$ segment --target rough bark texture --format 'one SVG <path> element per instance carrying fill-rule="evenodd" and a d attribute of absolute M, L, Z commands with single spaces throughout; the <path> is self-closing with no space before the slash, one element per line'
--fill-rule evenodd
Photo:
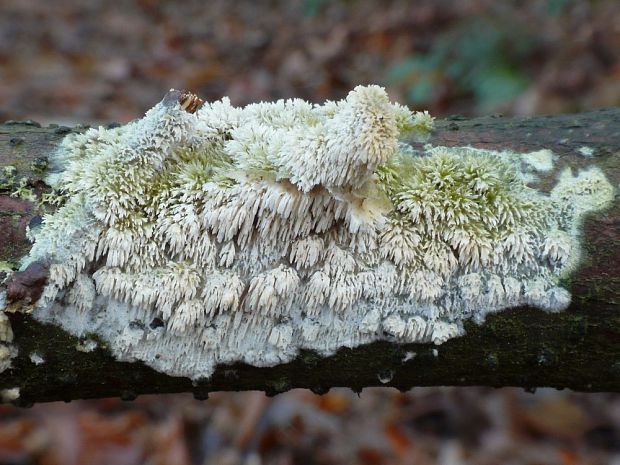
<path fill-rule="evenodd" d="M 579 271 L 565 284 L 573 294 L 573 303 L 567 311 L 555 315 L 527 308 L 508 310 L 489 317 L 484 325 L 466 324 L 467 335 L 438 346 L 423 344 L 398 345 L 382 342 L 351 349 L 344 348 L 332 357 L 322 358 L 311 352 L 302 353 L 294 362 L 270 368 L 258 368 L 241 364 L 220 367 L 210 380 L 198 383 L 158 373 L 140 363 L 115 362 L 103 345 L 91 352 L 84 352 L 80 340 L 53 326 L 45 326 L 22 314 L 10 315 L 19 352 L 12 368 L 0 374 L 0 389 L 20 387 L 20 398 L 15 402 L 24 406 L 35 402 L 113 396 L 131 399 L 140 394 L 191 391 L 200 399 L 213 390 L 263 390 L 272 395 L 298 386 L 322 393 L 335 386 L 347 386 L 357 391 L 368 386 L 386 385 L 405 390 L 415 386 L 440 385 L 473 385 L 569 388 L 584 391 L 620 391 L 620 200 L 616 199 L 610 209 L 586 220 L 583 234 L 585 256 Z M 620 182 L 620 108 L 580 114 L 525 118 L 486 117 L 467 120 L 457 117 L 437 122 L 430 144 L 456 146 L 470 145 L 479 148 L 525 152 L 548 148 L 559 156 L 558 165 L 576 168 L 596 163 L 616 188 Z M 85 128 L 42 127 L 32 122 L 8 122 L 0 127 L 0 170 L 12 165 L 16 172 L 13 179 L 0 184 L 0 263 L 11 266 L 28 252 L 30 245 L 24 236 L 26 225 L 40 214 L 40 206 L 10 194 L 23 176 L 38 195 L 46 189 L 43 180 L 47 156 L 67 133 Z M 46 362 L 36 366 L 28 357 L 34 352 L 40 354 Z M 549 188 L 555 183 L 555 175 L 544 181 Z"/>

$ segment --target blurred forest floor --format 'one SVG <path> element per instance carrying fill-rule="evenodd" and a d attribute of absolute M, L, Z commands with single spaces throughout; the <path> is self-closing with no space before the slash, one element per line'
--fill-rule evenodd
<path fill-rule="evenodd" d="M 389 388 L 367 388 L 359 396 L 347 389 L 334 389 L 321 397 L 305 390 L 296 390 L 270 398 L 259 392 L 213 394 L 208 401 L 195 400 L 189 395 L 143 396 L 132 402 L 111 399 L 35 405 L 30 411 L 0 405 L 0 464 L 79 465 L 195 464 L 208 465 L 458 465 L 465 464 L 488 465 L 620 465 L 620 459 L 620 396 L 613 394 L 582 394 L 544 389 L 533 394 L 514 389 L 464 388 L 417 388 L 405 394 Z"/>
<path fill-rule="evenodd" d="M 489 113 L 530 114 L 581 111 L 620 104 L 620 1 L 530 0 L 515 1 L 467 0 L 370 1 L 366 0 L 227 1 L 89 0 L 0 0 L 0 119 L 33 119 L 43 123 L 90 123 L 125 122 L 140 116 L 172 87 L 189 89 L 212 101 L 228 94 L 234 104 L 299 96 L 317 102 L 341 98 L 356 84 L 377 83 L 386 86 L 393 99 L 436 115 Z M 261 393 L 218 393 L 202 403 L 187 395 L 145 396 L 131 403 L 113 399 L 37 405 L 28 411 L 0 405 L 0 464 L 72 465 L 77 464 L 333 465 L 340 464 L 381 465 L 401 464 L 482 465 L 620 465 L 620 394 L 582 394 L 544 389 L 534 394 L 517 389 L 457 388 L 419 388 L 403 394 L 391 389 L 365 389 L 360 396 L 339 388 L 321 397 L 306 391 L 294 391 L 269 399 Z"/>
<path fill-rule="evenodd" d="M 194 1 L 122 0 L 111 3 L 104 0 L 1 0 L 0 7 L 0 119 L 33 118 L 44 122 L 61 119 L 80 122 L 125 122 L 136 117 L 155 104 L 170 87 L 188 89 L 211 101 L 228 95 L 237 106 L 258 100 L 299 97 L 315 101 L 342 98 L 356 84 L 377 83 L 386 86 L 393 99 L 439 115 L 458 113 L 469 115 L 500 111 L 510 114 L 570 112 L 620 104 L 620 3 L 616 0 L 547 0 L 495 1 L 491 0 L 343 1 L 318 0 L 276 1 Z"/>

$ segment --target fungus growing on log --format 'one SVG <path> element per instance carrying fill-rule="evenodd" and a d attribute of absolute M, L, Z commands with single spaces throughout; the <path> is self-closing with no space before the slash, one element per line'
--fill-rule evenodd
<path fill-rule="evenodd" d="M 521 154 L 467 148 L 428 147 L 419 153 L 400 140 L 404 134 L 430 132 L 433 118 L 390 102 L 382 87 L 356 87 L 343 101 L 314 105 L 298 99 L 233 107 L 227 99 L 205 104 L 190 94 L 172 91 L 142 119 L 113 129 L 99 128 L 68 136 L 50 162 L 53 170 L 48 181 L 66 200 L 54 214 L 46 216 L 23 267 L 31 263 L 49 263 L 48 281 L 32 315 L 37 319 L 58 324 L 74 335 L 97 334 L 119 360 L 139 360 L 167 374 L 197 379 L 210 376 L 217 364 L 241 361 L 263 367 L 291 361 L 301 349 L 312 349 L 323 355 L 378 340 L 439 343 L 462 334 L 464 320 L 483 321 L 486 314 L 527 304 L 548 311 L 562 311 L 570 302 L 570 295 L 560 282 L 579 265 L 579 227 L 585 214 L 608 206 L 614 190 L 600 170 L 593 166 L 575 174 L 564 170 L 550 193 L 536 188 L 536 170 L 552 171 L 552 153 Z"/>

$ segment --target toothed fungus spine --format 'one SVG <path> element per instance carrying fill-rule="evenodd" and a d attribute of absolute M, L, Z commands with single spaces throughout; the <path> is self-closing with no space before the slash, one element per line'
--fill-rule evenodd
<path fill-rule="evenodd" d="M 389 102 L 386 92 L 378 86 L 359 87 L 341 101 L 316 106 L 298 99 L 233 107 L 227 99 L 204 104 L 192 95 L 172 92 L 140 120 L 115 129 L 91 129 L 83 134 L 67 136 L 55 157 L 49 182 L 67 199 L 55 214 L 46 216 L 26 263 L 38 260 L 51 262 L 50 279 L 34 316 L 57 323 L 76 334 L 97 333 L 120 360 L 140 359 L 166 373 L 198 378 L 210 375 L 217 364 L 241 361 L 261 366 L 292 360 L 303 347 L 324 354 L 376 340 L 441 343 L 462 333 L 464 319 L 482 321 L 487 313 L 526 304 L 557 312 L 570 304 L 570 294 L 559 286 L 561 277 L 577 267 L 579 252 L 579 226 L 585 213 L 606 207 L 614 191 L 598 168 L 563 174 L 550 195 L 528 186 L 532 170 L 551 171 L 554 156 L 548 151 L 522 155 L 465 148 L 434 147 L 421 154 L 398 140 L 402 133 L 424 134 L 432 130 L 432 117 Z"/>

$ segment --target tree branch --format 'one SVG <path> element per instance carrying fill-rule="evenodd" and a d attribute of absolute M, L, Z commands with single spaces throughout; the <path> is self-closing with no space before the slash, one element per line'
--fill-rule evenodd
<path fill-rule="evenodd" d="M 15 402 L 22 405 L 45 401 L 114 396 L 130 399 L 140 394 L 192 391 L 200 399 L 212 391 L 231 390 L 262 390 L 273 394 L 300 387 L 323 393 L 334 386 L 347 386 L 357 391 L 368 386 L 391 386 L 404 390 L 417 386 L 440 385 L 473 385 L 538 387 L 547 386 L 585 391 L 620 391 L 620 218 L 620 202 L 616 199 L 610 209 L 588 218 L 583 229 L 584 258 L 579 269 L 566 284 L 574 298 L 569 310 L 555 314 L 527 308 L 508 310 L 488 317 L 484 325 L 466 324 L 466 336 L 453 339 L 441 345 L 375 343 L 353 349 L 342 348 L 334 356 L 322 358 L 311 352 L 303 352 L 294 362 L 270 368 L 258 368 L 241 364 L 220 367 L 208 381 L 193 383 L 189 379 L 171 377 L 157 372 L 139 362 L 123 363 L 115 361 L 101 343 L 92 351 L 78 339 L 53 326 L 43 325 L 26 314 L 10 314 L 15 343 L 19 351 L 10 368 L 0 374 L 0 389 L 19 388 L 20 396 Z M 437 123 L 430 141 L 432 145 L 469 146 L 487 149 L 526 152 L 549 148 L 558 156 L 558 166 L 584 167 L 595 163 L 616 189 L 620 182 L 620 108 L 581 114 L 522 118 L 487 117 L 471 119 L 454 117 Z M 30 244 L 25 237 L 26 224 L 38 221 L 40 206 L 26 199 L 32 193 L 40 197 L 46 188 L 43 179 L 47 166 L 47 157 L 66 134 L 85 128 L 41 127 L 31 122 L 10 122 L 0 126 L 0 267 L 15 266 L 20 258 L 28 253 Z M 542 189 L 551 189 L 557 173 L 542 180 Z M 35 354 L 45 361 L 39 364 Z"/>

